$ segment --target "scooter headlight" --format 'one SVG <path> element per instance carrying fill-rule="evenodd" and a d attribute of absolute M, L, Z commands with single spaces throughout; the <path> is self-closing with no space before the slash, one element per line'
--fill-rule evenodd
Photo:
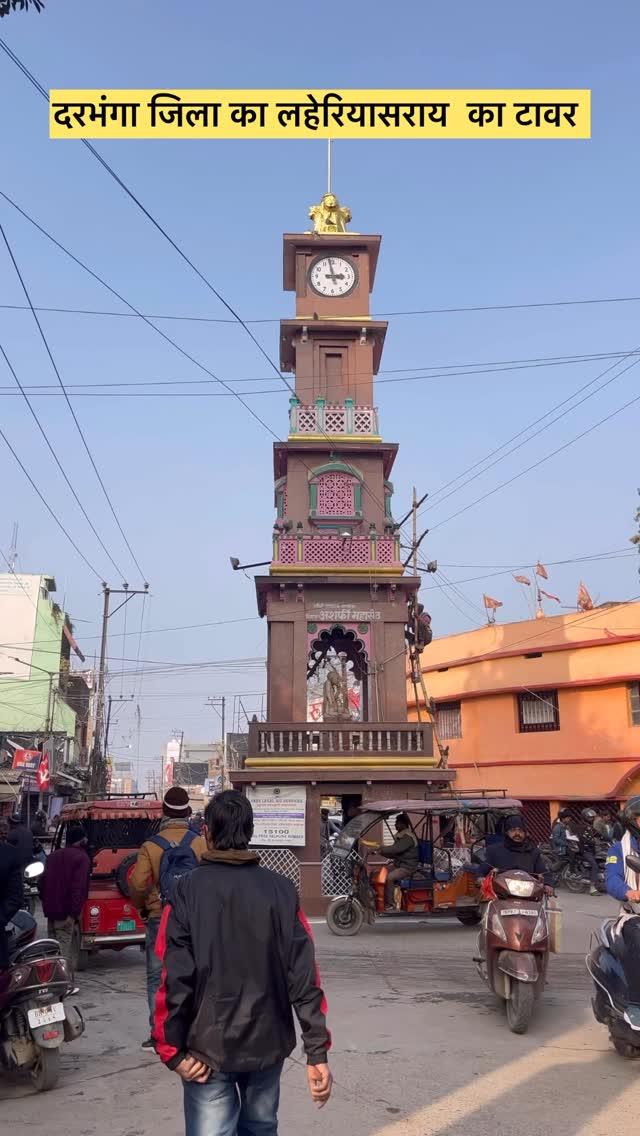
<path fill-rule="evenodd" d="M 520 879 L 509 875 L 506 879 L 506 884 L 509 892 L 512 896 L 526 898 L 531 897 L 535 889 L 535 881 L 531 879 Z"/>

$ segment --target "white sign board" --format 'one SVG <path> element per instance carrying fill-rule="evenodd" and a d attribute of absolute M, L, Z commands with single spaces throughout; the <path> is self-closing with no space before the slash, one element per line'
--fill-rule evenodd
<path fill-rule="evenodd" d="M 254 811 L 254 833 L 252 844 L 258 846 L 270 846 L 303 847 L 305 844 L 306 786 L 260 785 L 255 787 L 247 786 L 247 795 Z"/>

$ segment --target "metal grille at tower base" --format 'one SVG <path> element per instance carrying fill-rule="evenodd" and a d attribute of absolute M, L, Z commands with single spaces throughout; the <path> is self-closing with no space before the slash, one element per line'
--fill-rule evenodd
<path fill-rule="evenodd" d="M 275 538 L 273 563 L 277 565 L 295 565 L 339 568 L 374 567 L 389 567 L 401 572 L 402 568 L 397 540 L 393 537 L 288 536 Z"/>

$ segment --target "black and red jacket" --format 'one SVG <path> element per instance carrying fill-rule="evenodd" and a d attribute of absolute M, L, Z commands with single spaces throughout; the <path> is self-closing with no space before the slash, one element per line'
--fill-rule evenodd
<path fill-rule="evenodd" d="M 153 1035 L 160 1058 L 173 1069 L 188 1052 L 216 1071 L 240 1073 L 268 1068 L 286 1059 L 295 1050 L 296 1038 L 292 1008 L 298 1018 L 309 1065 L 325 1063 L 331 1040 L 326 1024 L 326 1001 L 320 985 L 310 927 L 299 905 L 296 889 L 285 877 L 261 867 L 256 852 L 206 852 L 200 865 L 177 883 L 173 907 L 164 910 L 155 951 L 163 962 L 161 987 L 157 994 Z"/>

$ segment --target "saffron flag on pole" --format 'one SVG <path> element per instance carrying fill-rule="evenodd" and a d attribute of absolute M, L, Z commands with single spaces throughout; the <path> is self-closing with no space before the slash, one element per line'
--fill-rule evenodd
<path fill-rule="evenodd" d="M 539 589 L 539 594 L 545 597 L 558 603 L 562 603 L 561 602 L 560 598 L 541 589 Z"/>
<path fill-rule="evenodd" d="M 584 583 L 580 580 L 577 597 L 577 608 L 581 611 L 593 610 L 593 602 L 589 592 Z"/>
<path fill-rule="evenodd" d="M 548 573 L 544 565 L 543 565 L 538 561 L 535 569 L 536 575 L 546 580 L 548 579 Z"/>
<path fill-rule="evenodd" d="M 502 600 L 501 602 L 483 593 L 483 599 L 484 605 L 487 610 L 495 610 L 503 606 Z"/>
<path fill-rule="evenodd" d="M 531 580 L 527 576 L 521 575 L 514 575 L 514 580 L 519 583 L 524 585 L 531 586 Z"/>

